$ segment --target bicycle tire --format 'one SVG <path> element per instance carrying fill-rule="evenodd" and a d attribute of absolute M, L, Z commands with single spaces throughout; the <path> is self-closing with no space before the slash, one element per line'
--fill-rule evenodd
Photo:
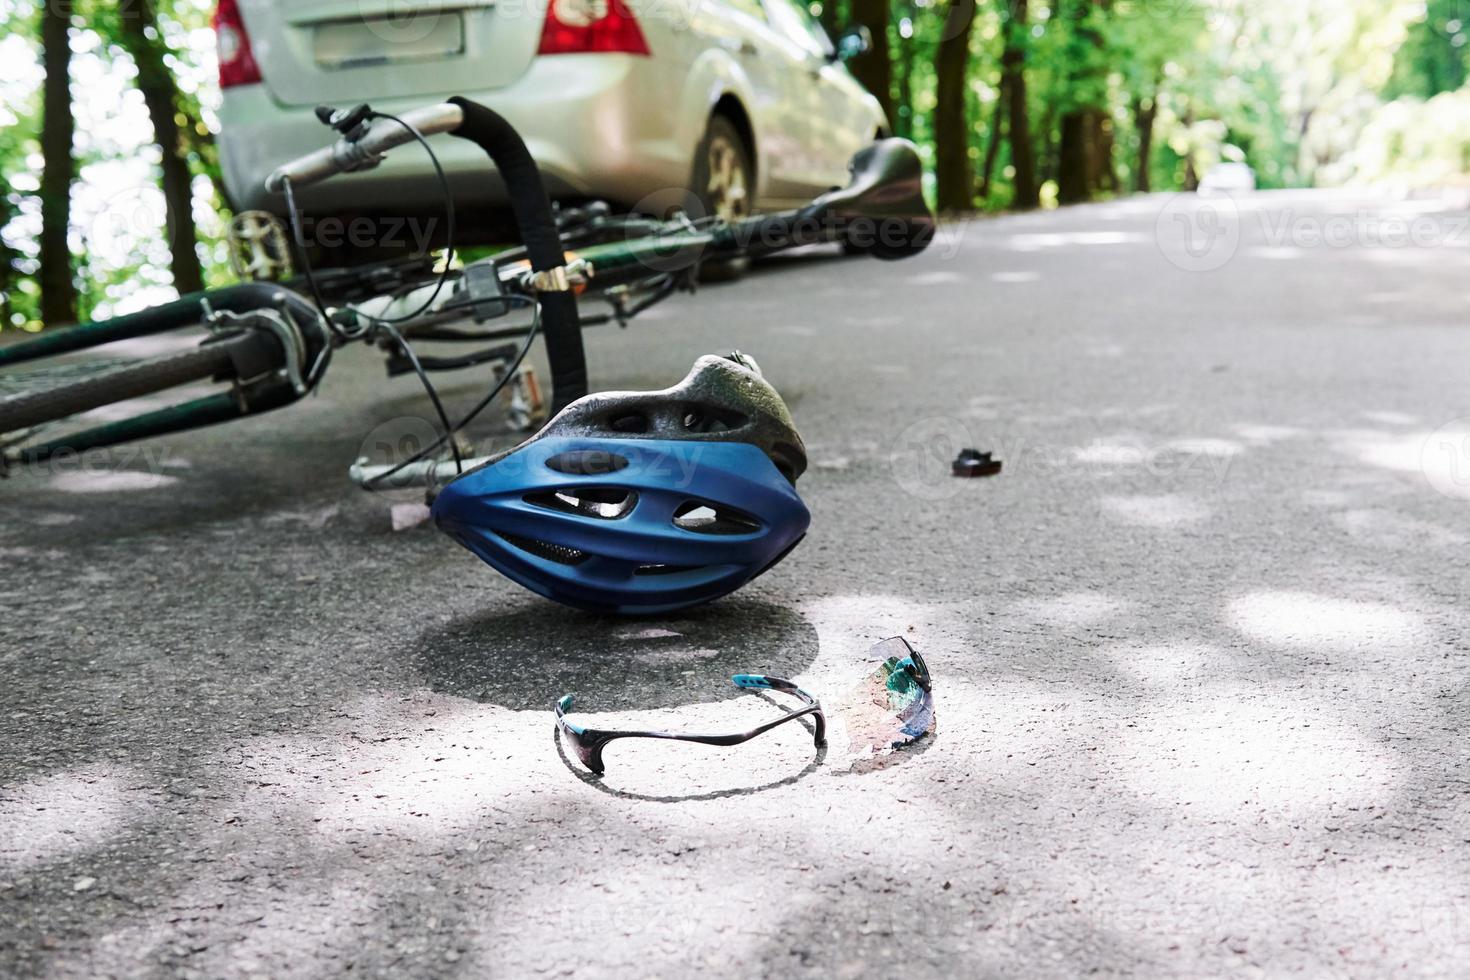
<path fill-rule="evenodd" d="M 109 405 L 152 394 L 180 385 L 224 375 L 233 375 L 234 355 L 240 346 L 256 342 L 252 336 L 243 335 L 226 341 L 205 344 L 187 351 L 144 360 L 68 384 L 0 399 L 0 433 L 17 431 Z"/>

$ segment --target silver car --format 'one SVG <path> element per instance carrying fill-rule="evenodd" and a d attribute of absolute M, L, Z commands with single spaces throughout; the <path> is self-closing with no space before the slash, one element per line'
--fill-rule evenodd
<path fill-rule="evenodd" d="M 282 162 L 327 144 L 333 135 L 315 116 L 314 106 L 365 103 L 389 113 L 459 94 L 493 107 L 519 129 L 557 199 L 604 199 L 624 207 L 657 212 L 687 189 L 706 212 L 730 217 L 799 204 L 845 180 L 847 160 L 886 127 L 879 104 L 849 73 L 842 61 L 865 47 L 860 34 L 843 35 L 840 53 L 798 0 L 384 0 L 221 0 L 215 15 L 223 96 L 220 143 L 227 194 L 235 208 L 283 212 L 283 201 L 263 188 L 267 175 Z M 442 209 L 441 188 L 425 155 L 400 151 L 379 168 L 313 187 L 299 202 L 311 214 L 371 211 L 415 213 Z M 476 147 L 455 139 L 434 142 L 460 205 L 504 205 L 504 189 Z"/>

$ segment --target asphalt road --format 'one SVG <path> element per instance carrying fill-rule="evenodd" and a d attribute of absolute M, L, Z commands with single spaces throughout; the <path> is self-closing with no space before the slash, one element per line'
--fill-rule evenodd
<path fill-rule="evenodd" d="M 629 328 L 588 334 L 596 384 L 657 388 L 677 381 L 699 353 L 750 350 L 789 400 L 813 457 L 800 488 L 815 516 L 811 536 L 784 564 L 739 594 L 693 614 L 627 623 L 569 612 L 516 588 L 429 527 L 391 531 L 387 501 L 348 487 L 345 470 L 369 432 L 425 410 L 411 379 L 386 382 L 367 351 L 339 362 L 320 397 L 288 411 L 3 483 L 0 756 L 0 973 L 9 976 L 996 976 L 1464 976 L 1470 957 L 1470 641 L 1466 637 L 1470 485 L 1470 214 L 1463 199 L 1271 194 L 1233 206 L 1157 197 L 951 226 L 925 257 L 891 265 L 811 253 L 771 263 L 745 282 L 674 300 Z M 649 745 L 610 749 L 606 778 L 590 779 L 553 739 L 551 701 L 571 690 L 599 724 L 736 729 L 777 709 L 727 684 L 737 670 L 786 674 L 834 702 L 870 668 L 868 645 L 893 633 L 910 637 L 935 671 L 938 731 L 913 749 L 867 763 L 790 725 L 735 750 Z M 988 481 L 950 478 L 947 458 L 963 444 L 997 451 L 1006 469 Z M 457 404 L 475 395 L 469 376 L 450 386 Z"/>

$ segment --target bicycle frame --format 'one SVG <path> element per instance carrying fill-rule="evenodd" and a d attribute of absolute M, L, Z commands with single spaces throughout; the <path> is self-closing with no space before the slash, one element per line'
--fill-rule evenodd
<path fill-rule="evenodd" d="M 131 339 L 204 325 L 219 339 L 253 329 L 268 332 L 279 342 L 283 368 L 240 378 L 230 391 L 213 394 L 76 432 L 60 439 L 29 445 L 18 452 L 17 461 L 35 463 L 64 451 L 78 452 L 210 425 L 288 405 L 310 391 L 312 380 L 306 372 L 328 348 L 330 338 L 318 312 L 306 298 L 283 286 L 267 283 L 245 283 L 194 294 L 132 314 L 50 331 L 32 339 L 0 349 L 0 368 Z"/>
<path fill-rule="evenodd" d="M 820 242 L 844 241 L 884 259 L 902 258 L 925 248 L 935 227 L 922 195 L 922 168 L 914 146 L 903 140 L 879 141 L 854 157 L 849 186 L 823 195 L 803 209 L 699 227 L 684 219 L 667 222 L 650 234 L 647 219 L 632 222 L 633 236 L 623 241 L 606 241 L 564 254 L 535 166 L 518 137 L 500 117 L 481 106 L 458 99 L 407 115 L 427 133 L 451 132 L 482 145 L 509 180 L 515 174 L 526 193 L 513 199 L 527 244 L 524 260 L 494 266 L 501 294 L 537 302 L 558 328 L 545 333 L 553 368 L 553 410 L 586 392 L 576 294 L 660 281 L 692 271 L 705 259 L 734 255 L 760 255 Z M 33 463 L 65 450 L 80 451 L 204 426 L 288 405 L 314 388 L 335 339 L 315 304 L 293 289 L 278 284 L 248 283 L 198 293 L 137 313 L 55 330 L 0 350 L 0 368 L 125 340 L 203 325 L 218 338 L 250 330 L 269 332 L 279 342 L 283 359 L 279 369 L 234 379 L 233 389 L 91 428 L 20 450 L 17 459 Z M 376 165 L 388 150 L 412 137 L 381 120 L 275 172 L 268 183 L 311 182 L 338 173 Z M 425 322 L 453 315 L 442 306 L 424 317 Z"/>

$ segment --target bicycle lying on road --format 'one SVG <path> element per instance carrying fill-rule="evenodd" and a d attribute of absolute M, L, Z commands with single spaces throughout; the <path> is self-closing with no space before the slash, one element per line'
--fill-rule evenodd
<path fill-rule="evenodd" d="M 285 195 L 294 218 L 294 190 L 342 173 L 374 167 L 393 149 L 417 140 L 433 155 L 427 136 L 452 133 L 484 148 L 507 184 L 522 246 L 455 269 L 446 261 L 437 273 L 429 261 L 404 260 L 351 269 L 312 272 L 292 283 L 248 282 L 194 294 L 140 312 L 52 331 L 0 349 L 0 427 L 0 474 L 5 468 L 226 421 L 290 405 L 321 385 L 335 349 L 354 342 L 379 344 L 389 352 L 389 373 L 417 373 L 428 391 L 444 430 L 437 443 L 369 479 L 374 481 L 449 451 L 459 464 L 455 435 L 495 401 L 515 377 L 538 334 L 546 341 L 554 413 L 588 392 L 581 328 L 595 323 L 627 320 L 680 289 L 692 288 L 702 261 L 764 254 L 833 241 L 887 260 L 921 252 L 934 234 L 934 220 L 922 197 L 922 166 L 913 145 L 897 139 L 879 140 L 853 157 L 848 186 L 826 193 L 799 210 L 755 216 L 737 223 L 613 214 L 603 206 L 554 211 L 531 156 L 514 130 L 492 110 L 462 98 L 393 116 L 363 107 L 320 115 L 342 134 L 333 144 L 276 170 L 267 185 Z M 181 352 L 136 360 L 58 361 L 61 355 L 189 328 L 203 328 L 202 342 Z M 450 419 L 426 373 L 495 364 L 497 378 L 484 398 L 457 421 Z M 208 393 L 91 424 L 86 413 L 205 381 L 217 386 Z M 456 357 L 420 357 L 410 342 L 478 345 Z M 530 310 L 530 325 L 482 330 L 483 323 Z M 603 300 L 609 312 L 582 319 L 578 298 Z"/>

